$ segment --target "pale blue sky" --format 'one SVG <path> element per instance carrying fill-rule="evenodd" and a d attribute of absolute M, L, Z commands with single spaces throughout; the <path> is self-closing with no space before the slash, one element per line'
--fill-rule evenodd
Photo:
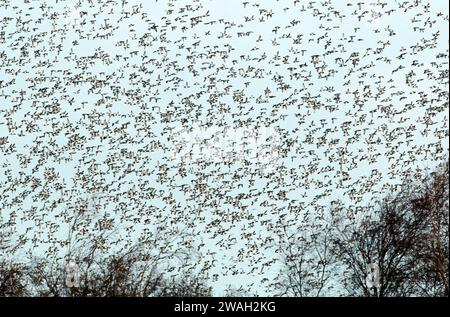
<path fill-rule="evenodd" d="M 286 219 L 298 219 L 303 216 L 289 212 L 288 203 L 297 204 L 314 213 L 323 212 L 333 200 L 341 199 L 353 214 L 361 213 L 385 193 L 388 185 L 398 184 L 406 170 L 433 168 L 438 162 L 417 149 L 427 147 L 439 157 L 448 153 L 448 95 L 434 104 L 443 107 L 432 116 L 431 132 L 425 136 L 421 134 L 428 105 L 420 105 L 421 93 L 426 93 L 430 100 L 437 97 L 434 86 L 444 89 L 447 85 L 432 78 L 448 67 L 448 1 L 430 1 L 429 13 L 422 8 L 398 9 L 400 1 L 388 1 L 379 19 L 371 23 L 369 15 L 359 20 L 352 14 L 358 1 L 329 1 L 344 17 L 320 18 L 322 1 L 315 2 L 313 9 L 301 10 L 302 6 L 308 7 L 308 1 L 252 1 L 244 8 L 243 1 L 227 0 L 176 1 L 171 8 L 166 1 L 130 1 L 124 6 L 104 2 L 101 11 L 98 2 L 80 1 L 80 10 L 87 12 L 86 25 L 63 15 L 75 1 L 9 1 L 0 4 L 0 20 L 9 17 L 9 22 L 0 22 L 5 37 L 0 42 L 0 53 L 8 57 L 0 59 L 0 80 L 4 83 L 14 80 L 13 84 L 0 88 L 0 137 L 6 136 L 16 151 L 8 154 L 0 145 L 1 224 L 14 212 L 18 220 L 17 235 L 32 227 L 44 240 L 49 227 L 36 225 L 29 215 L 51 219 L 78 198 L 89 196 L 89 190 L 73 180 L 77 169 L 86 174 L 88 187 L 106 185 L 119 197 L 115 201 L 106 195 L 103 203 L 108 211 L 122 210 L 115 220 L 126 214 L 130 219 L 149 209 L 148 218 L 155 222 L 160 213 L 181 227 L 191 225 L 194 246 L 204 241 L 203 261 L 217 260 L 213 273 L 220 277 L 213 284 L 216 294 L 221 294 L 228 283 L 237 286 L 253 283 L 252 291 L 262 295 L 267 294 L 261 278 L 273 278 L 278 269 L 277 263 L 262 268 L 260 257 L 269 261 L 274 255 L 272 247 L 262 248 L 264 238 L 275 236 L 266 223 L 274 224 L 284 213 Z M 286 156 L 276 161 L 277 171 L 273 176 L 257 176 L 252 184 L 250 175 L 259 169 L 256 163 L 244 168 L 239 164 L 204 167 L 193 163 L 187 177 L 181 177 L 176 166 L 180 161 L 168 159 L 170 152 L 162 149 L 149 150 L 148 146 L 158 141 L 170 148 L 167 129 L 180 127 L 181 118 L 192 122 L 192 117 L 183 112 L 185 98 L 205 90 L 201 86 L 208 81 L 215 87 L 209 93 L 190 98 L 202 123 L 234 125 L 232 114 L 254 121 L 245 128 L 252 129 L 265 118 L 279 118 L 271 125 L 282 129 L 283 138 L 295 140 Z M 30 176 L 44 179 L 44 169 L 54 169 L 57 181 L 67 191 L 73 191 L 73 197 L 44 181 L 38 188 L 48 192 L 48 198 L 38 197 L 36 192 L 24 195 L 24 199 L 13 199 L 19 194 L 29 189 Z M 218 182 L 208 178 L 205 185 L 215 194 L 192 197 L 192 190 L 185 195 L 177 185 L 187 184 L 207 173 L 224 176 Z M 113 90 L 106 86 L 91 92 L 88 81 L 95 76 L 102 80 L 111 75 L 121 93 L 119 99 L 100 104 L 101 95 L 113 97 Z M 36 155 L 31 155 L 31 163 L 21 166 L 19 156 L 29 157 L 36 138 L 40 138 L 39 151 L 49 151 L 51 141 L 58 145 L 60 153 L 53 152 L 41 163 Z M 161 164 L 168 164 L 168 182 L 158 181 L 155 171 L 147 175 L 131 173 L 121 177 L 128 164 L 151 172 Z M 232 49 L 228 58 L 199 56 L 192 63 L 186 48 L 199 41 L 198 53 Z M 231 95 L 217 97 L 219 102 L 231 109 L 221 117 L 208 102 L 211 92 L 222 93 L 227 85 Z M 213 25 L 201 23 L 184 31 L 178 16 L 185 20 L 208 13 L 204 21 L 218 21 Z M 80 38 L 88 33 L 101 33 L 104 21 L 116 28 L 113 36 L 104 39 Z M 72 129 L 85 138 L 80 147 L 74 149 L 62 148 L 69 140 L 65 133 Z M 164 24 L 167 17 L 176 28 L 165 31 L 168 42 L 158 37 L 161 31 L 149 31 L 147 18 L 159 28 Z M 242 202 L 246 211 L 239 211 L 219 196 L 235 197 L 241 193 L 252 195 Z M 109 54 L 109 64 L 98 59 L 83 70 L 76 59 Z M 58 77 L 65 86 L 46 97 L 39 95 L 38 88 L 49 87 Z M 324 72 L 337 71 L 330 79 L 319 78 L 312 61 L 314 55 L 318 55 L 318 65 L 325 64 Z M 436 44 L 413 55 L 409 53 L 417 43 L 430 40 L 438 32 Z M 206 228 L 206 222 L 220 219 L 225 234 L 216 236 Z M 271 116 L 276 104 L 296 93 L 296 102 Z M 241 114 L 232 95 L 240 91 L 250 100 Z M 60 104 L 61 110 L 56 114 L 44 113 L 38 118 L 36 113 L 51 102 Z M 58 13 L 53 25 L 38 6 L 45 3 Z M 12 133 L 8 128 L 8 120 L 19 128 L 23 122 L 36 124 L 34 133 L 20 128 Z M 147 226 L 143 222 L 132 226 L 133 231 L 119 233 L 134 239 Z M 127 138 L 121 145 L 110 140 L 119 140 L 120 134 L 111 130 L 131 121 L 125 130 Z M 29 22 L 30 31 L 18 30 L 14 20 L 19 18 L 23 21 L 42 19 L 41 23 Z M 55 80 L 44 82 L 31 89 L 29 78 L 52 75 Z M 348 74 L 352 52 L 359 52 L 360 62 L 352 74 Z M 287 191 L 288 202 L 269 198 L 269 191 Z M 304 76 L 311 74 L 310 81 L 289 78 L 291 65 Z M 119 171 L 116 175 L 107 169 L 106 160 L 116 156 Z M 138 41 L 146 32 L 155 37 L 144 51 Z M 361 111 L 347 90 L 356 91 L 365 99 Z M 280 92 L 273 78 L 279 74 L 291 88 Z M 169 124 L 161 122 L 161 114 L 169 110 L 178 113 Z M 68 85 L 68 79 L 78 74 L 87 81 L 77 86 Z M 256 102 L 268 88 L 275 97 L 263 104 Z M 415 72 L 417 87 L 407 85 L 405 73 Z M 306 102 L 305 96 L 316 96 L 321 105 L 316 109 Z M 134 89 L 142 100 L 133 100 L 124 96 L 123 91 Z M 152 188 L 161 193 L 159 198 L 141 199 Z M 102 119 L 89 121 L 84 115 L 96 112 L 104 115 Z M 373 133 L 381 142 L 370 146 L 365 142 Z M 54 237 L 64 237 L 67 227 L 63 222 Z M 201 7 L 196 12 L 179 10 L 187 4 Z M 225 26 L 220 20 L 234 23 L 226 32 L 231 37 L 222 37 Z M 271 11 L 273 15 L 264 22 L 258 21 L 262 13 Z M 372 10 L 371 1 L 363 1 L 362 12 Z M 325 40 L 337 51 L 325 55 Z M 23 45 L 28 53 L 22 63 L 18 63 Z M 53 131 L 52 123 L 62 130 L 53 137 L 47 132 Z M 391 43 L 379 54 L 372 54 L 387 41 Z M 7 170 L 18 183 L 14 186 L 5 176 Z M 423 26 L 428 17 L 436 21 L 432 27 Z M 128 17 L 122 11 L 140 10 L 138 14 Z M 424 28 L 424 32 L 412 32 L 413 24 Z M 92 156 L 89 147 L 98 145 L 99 152 Z M 25 90 L 27 98 L 20 104 L 20 90 Z M 165 81 L 178 76 L 179 86 Z M 210 206 L 214 199 L 219 206 L 220 214 Z M 333 101 L 335 92 L 342 94 L 340 103 Z M 251 253 L 251 245 L 259 247 L 260 255 Z M 172 194 L 174 203 L 167 203 L 162 198 Z M 181 212 L 175 216 L 169 209 L 175 205 Z M 91 163 L 98 163 L 97 172 L 89 171 Z M 387 140 L 388 133 L 398 134 L 392 142 Z M 257 232 L 246 241 L 242 236 L 253 231 Z M 438 53 L 447 53 L 446 59 L 435 59 Z M 49 59 L 49 64 L 41 68 L 39 61 Z M 250 224 L 249 215 L 258 218 L 256 224 Z M 338 67 L 339 59 L 347 60 L 346 66 Z M 401 61 L 397 59 L 404 49 L 408 52 Z M 197 77 L 187 68 L 190 64 L 198 73 Z M 229 76 L 231 67 L 238 73 L 234 78 Z M 248 36 L 239 37 L 238 32 L 253 32 Z M 349 139 L 348 154 L 341 154 Z M 292 41 L 297 35 L 302 35 L 299 44 Z M 346 121 L 349 126 L 347 135 L 342 128 Z M 238 252 L 244 252 L 243 261 L 238 261 Z M 184 48 L 176 41 L 185 37 Z M 379 98 L 373 97 L 378 88 L 382 92 Z M 99 131 L 97 136 L 90 135 L 89 129 Z M 213 118 L 207 115 L 208 109 L 217 115 Z M 136 162 L 125 151 L 136 154 Z M 413 60 L 422 65 L 412 69 Z M 148 116 L 146 123 L 136 117 Z M 396 7 L 391 16 L 384 13 Z M 392 59 L 388 64 L 378 57 Z M 46 55 L 35 57 L 36 50 Z M 389 28 L 397 33 L 389 37 Z M 381 112 L 381 106 L 393 112 Z M 437 17 L 436 12 L 442 12 L 445 17 Z M 412 22 L 415 15 L 422 22 Z M 238 221 L 231 221 L 231 215 L 238 217 Z M 230 243 L 216 244 L 223 239 Z M 325 139 L 328 146 L 319 145 Z M 249 273 L 256 264 L 258 270 Z M 410 149 L 419 151 L 408 155 Z M 231 179 L 238 172 L 239 179 Z M 372 191 L 364 190 L 372 184 Z M 293 53 L 304 50 L 304 55 Z M 339 174 L 340 169 L 349 175 Z M 400 66 L 406 67 L 393 73 Z M 144 64 L 147 72 L 140 69 Z"/>

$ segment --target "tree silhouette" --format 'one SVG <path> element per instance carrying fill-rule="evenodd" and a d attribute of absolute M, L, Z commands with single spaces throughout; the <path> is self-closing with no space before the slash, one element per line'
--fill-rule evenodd
<path fill-rule="evenodd" d="M 449 200 L 448 161 L 420 181 L 405 180 L 399 191 L 387 195 L 370 214 L 365 215 L 357 220 L 343 216 L 342 205 L 332 206 L 330 216 L 330 225 L 302 228 L 292 235 L 284 234 L 285 241 L 280 248 L 283 267 L 276 285 L 277 289 L 281 290 L 280 295 L 303 296 L 320 295 L 330 280 L 337 284 L 335 277 L 339 276 L 339 284 L 335 288 L 345 290 L 347 296 L 448 296 L 448 282 Z M 377 281 L 372 280 L 376 273 Z"/>

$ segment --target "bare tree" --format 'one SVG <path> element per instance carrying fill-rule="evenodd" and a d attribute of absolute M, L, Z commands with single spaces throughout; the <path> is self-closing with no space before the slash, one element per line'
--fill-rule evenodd
<path fill-rule="evenodd" d="M 448 178 L 449 166 L 448 161 L 433 173 L 419 180 L 406 179 L 398 192 L 388 194 L 370 213 L 356 219 L 345 215 L 345 211 L 342 204 L 332 205 L 329 225 L 308 225 L 304 223 L 296 231 L 288 233 L 285 226 L 279 235 L 280 241 L 277 251 L 281 256 L 282 268 L 274 286 L 280 296 L 315 296 L 328 295 L 334 284 L 335 288 L 345 291 L 347 296 L 448 296 L 449 265 L 448 261 L 449 239 L 449 182 Z"/>
<path fill-rule="evenodd" d="M 331 287 L 327 284 L 332 276 L 333 255 L 331 250 L 332 244 L 332 231 L 329 225 L 303 228 L 293 233 L 288 233 L 285 226 L 280 235 L 280 241 L 278 251 L 280 253 L 282 268 L 273 286 L 279 296 L 292 296 L 296 297 L 313 296 L 320 296 L 325 289 Z"/>
<path fill-rule="evenodd" d="M 47 258 L 36 258 L 26 263 L 0 262 L 0 296 L 32 296 L 59 297 L 64 296 L 81 297 L 166 297 L 211 296 L 211 287 L 207 285 L 205 273 L 196 274 L 188 268 L 193 265 L 188 262 L 188 258 L 181 258 L 177 268 L 173 264 L 167 265 L 162 257 L 158 258 L 148 252 L 148 246 L 144 244 L 138 244 L 127 250 L 109 255 L 93 252 L 88 253 L 83 259 L 76 257 L 79 268 L 78 285 L 74 286 L 67 283 L 67 272 L 65 262 L 61 257 Z M 173 274 L 169 275 L 166 271 L 178 270 Z"/>
<path fill-rule="evenodd" d="M 410 287 L 405 287 L 408 281 L 414 272 L 414 260 L 410 251 L 412 247 L 418 240 L 423 229 L 423 218 L 416 215 L 410 215 L 404 197 L 399 196 L 394 199 L 388 199 L 380 204 L 378 219 L 372 219 L 368 217 L 356 225 L 348 225 L 342 230 L 338 224 L 334 241 L 334 250 L 336 257 L 345 267 L 343 281 L 345 289 L 353 296 L 406 296 L 414 294 Z M 371 266 L 376 266 L 379 277 L 379 285 L 373 287 L 367 280 Z"/>
<path fill-rule="evenodd" d="M 0 297 L 18 297 L 27 296 L 28 292 L 26 282 L 26 269 L 22 265 L 5 261 L 0 262 Z"/>
<path fill-rule="evenodd" d="M 134 297 L 177 296 L 211 296 L 211 289 L 206 282 L 206 272 L 198 267 L 193 251 L 183 243 L 187 235 L 182 232 L 175 232 L 171 235 L 156 230 L 146 239 L 138 239 L 133 244 L 114 234 L 119 231 L 105 212 L 88 211 L 86 204 L 80 204 L 68 215 L 68 237 L 60 242 L 60 252 L 53 251 L 41 256 L 22 258 L 16 257 L 14 261 L 8 261 L 2 257 L 0 264 L 0 296 L 31 296 L 54 297 L 68 296 L 75 297 Z M 69 272 L 68 263 L 74 264 Z"/>
<path fill-rule="evenodd" d="M 420 288 L 423 295 L 430 296 L 449 296 L 449 177 L 449 163 L 448 161 L 423 180 L 423 187 L 412 199 L 413 208 L 423 213 L 427 220 L 427 225 L 423 240 L 418 243 L 414 251 L 419 264 L 418 274 L 415 277 L 415 282 Z"/>
<path fill-rule="evenodd" d="M 346 223 L 344 219 L 336 219 L 335 224 L 335 230 L 334 249 L 336 257 L 345 267 L 343 283 L 350 295 L 367 296 L 448 296 L 448 223 L 449 219 L 448 210 L 448 162 L 423 182 L 406 181 L 399 192 L 392 194 L 381 202 L 373 215 L 365 217 L 357 224 Z M 376 266 L 379 277 L 379 287 L 374 287 L 367 280 L 371 266 Z"/>

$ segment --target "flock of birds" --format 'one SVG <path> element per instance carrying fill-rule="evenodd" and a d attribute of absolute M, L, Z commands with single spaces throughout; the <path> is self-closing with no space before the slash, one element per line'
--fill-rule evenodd
<path fill-rule="evenodd" d="M 0 0 L 0 230 L 10 230 L 18 252 L 49 254 L 61 251 L 68 228 L 80 203 L 95 195 L 94 215 L 75 229 L 81 236 L 92 237 L 109 222 L 121 228 L 114 235 L 121 248 L 141 240 L 169 241 L 166 250 L 190 246 L 199 252 L 197 264 L 209 269 L 217 290 L 229 283 L 261 294 L 277 270 L 277 236 L 282 228 L 319 230 L 327 220 L 328 207 L 338 200 L 346 207 L 342 212 L 352 219 L 372 208 L 383 194 L 396 189 L 403 179 L 439 162 L 448 152 L 448 4 L 439 1 L 337 0 L 222 1 L 216 0 L 145 1 L 117 0 L 53 1 L 28 1 Z M 218 131 L 206 146 L 220 143 L 224 137 L 233 141 L 221 151 L 228 159 L 180 156 L 180 130 L 190 132 L 195 121 L 207 131 Z M 276 147 L 269 136 L 262 140 L 266 153 L 278 153 L 267 170 L 248 152 L 239 153 L 240 145 L 255 142 L 246 136 L 232 137 L 236 130 L 256 131 L 267 127 L 276 132 Z M 192 138 L 181 144 L 184 154 L 190 154 L 198 139 Z"/>

